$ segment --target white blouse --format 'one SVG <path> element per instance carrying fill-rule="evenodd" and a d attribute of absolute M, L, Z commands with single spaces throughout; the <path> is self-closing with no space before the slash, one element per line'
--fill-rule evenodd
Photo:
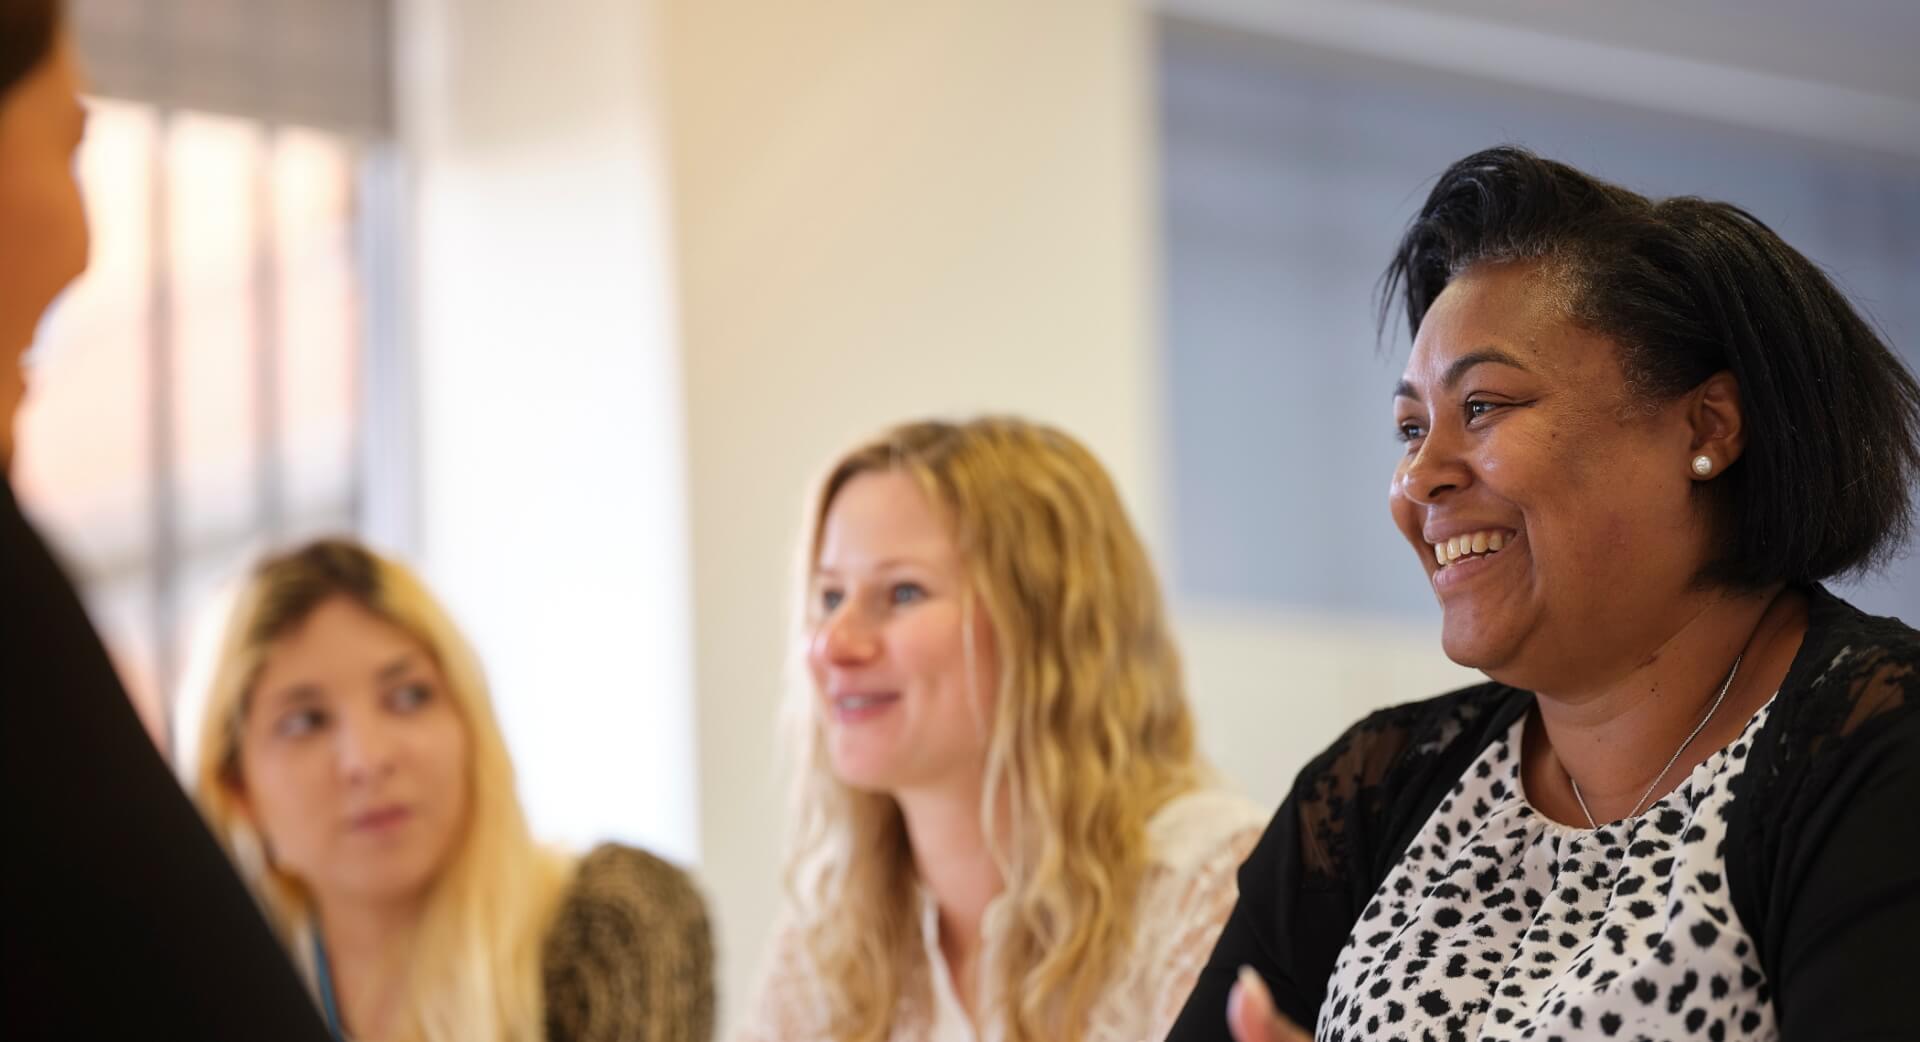
<path fill-rule="evenodd" d="M 1262 834 L 1269 813 L 1247 800 L 1222 790 L 1200 790 L 1169 801 L 1148 823 L 1150 863 L 1139 894 L 1134 940 L 1114 979 L 1093 1008 L 1084 1042 L 1160 1042 L 1175 1021 L 1237 898 L 1237 870 Z M 797 935 L 784 931 L 777 941 L 755 1005 L 734 1042 L 828 1042 L 824 985 L 813 972 Z M 931 1002 L 902 1001 L 889 1042 L 996 1042 L 1004 1036 L 1000 1024 L 972 1025 L 957 994 L 939 944 L 937 906 L 924 890 L 920 896 L 922 954 L 931 970 Z M 999 979 L 993 962 L 1005 910 L 1002 897 L 989 904 L 984 918 L 979 981 L 990 990 Z M 994 996 L 989 992 L 981 1008 L 994 1008 Z"/>

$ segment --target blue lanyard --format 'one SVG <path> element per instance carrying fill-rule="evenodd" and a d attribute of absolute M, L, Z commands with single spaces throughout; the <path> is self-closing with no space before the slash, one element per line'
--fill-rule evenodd
<path fill-rule="evenodd" d="M 337 1001 L 333 984 L 328 956 L 317 932 L 313 936 L 312 946 L 322 1009 L 329 1032 L 337 1042 L 346 1042 L 338 1011 Z"/>

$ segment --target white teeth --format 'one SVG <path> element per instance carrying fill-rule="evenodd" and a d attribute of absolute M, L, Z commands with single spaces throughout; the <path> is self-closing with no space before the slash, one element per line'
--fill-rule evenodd
<path fill-rule="evenodd" d="M 1463 557 L 1478 554 L 1486 554 L 1499 551 L 1507 544 L 1508 538 L 1504 532 L 1495 530 L 1484 530 L 1465 535 L 1450 537 L 1443 541 L 1432 544 L 1436 561 L 1442 568 Z"/>

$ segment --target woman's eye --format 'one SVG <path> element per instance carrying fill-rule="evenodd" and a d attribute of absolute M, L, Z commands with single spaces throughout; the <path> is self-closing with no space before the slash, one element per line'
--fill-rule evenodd
<path fill-rule="evenodd" d="M 292 711 L 282 716 L 275 725 L 274 730 L 277 736 L 288 738 L 298 738 L 312 733 L 324 727 L 327 722 L 326 714 L 318 708 L 308 707 Z"/>
<path fill-rule="evenodd" d="M 1405 421 L 1396 425 L 1396 439 L 1404 443 L 1410 443 L 1425 435 L 1425 427 L 1417 422 Z"/>
<path fill-rule="evenodd" d="M 431 700 L 432 694 L 431 690 L 426 684 L 417 682 L 404 685 L 392 691 L 388 697 L 389 706 L 398 711 L 409 711 L 419 708 Z"/>
<path fill-rule="evenodd" d="M 926 591 L 920 585 L 913 583 L 900 583 L 893 586 L 890 592 L 891 602 L 895 605 L 909 604 L 922 600 L 926 597 Z"/>
<path fill-rule="evenodd" d="M 1468 401 L 1464 407 L 1469 420 L 1478 419 L 1500 408 L 1502 403 L 1476 399 Z"/>
<path fill-rule="evenodd" d="M 843 592 L 837 589 L 822 589 L 819 594 L 819 606 L 823 613 L 830 613 L 837 609 L 845 598 Z"/>

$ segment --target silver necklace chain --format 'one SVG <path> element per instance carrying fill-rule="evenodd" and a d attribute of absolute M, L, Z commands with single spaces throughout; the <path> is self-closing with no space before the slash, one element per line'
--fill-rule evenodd
<path fill-rule="evenodd" d="M 1744 656 L 1743 651 L 1736 659 L 1713 702 L 1693 730 L 1675 751 L 1661 771 L 1649 785 L 1626 818 L 1630 819 L 1638 816 L 1648 799 L 1684 752 L 1705 728 L 1723 702 L 1734 679 Z M 1580 791 L 1578 784 L 1569 771 L 1567 775 L 1571 788 L 1591 830 L 1599 828 Z"/>

